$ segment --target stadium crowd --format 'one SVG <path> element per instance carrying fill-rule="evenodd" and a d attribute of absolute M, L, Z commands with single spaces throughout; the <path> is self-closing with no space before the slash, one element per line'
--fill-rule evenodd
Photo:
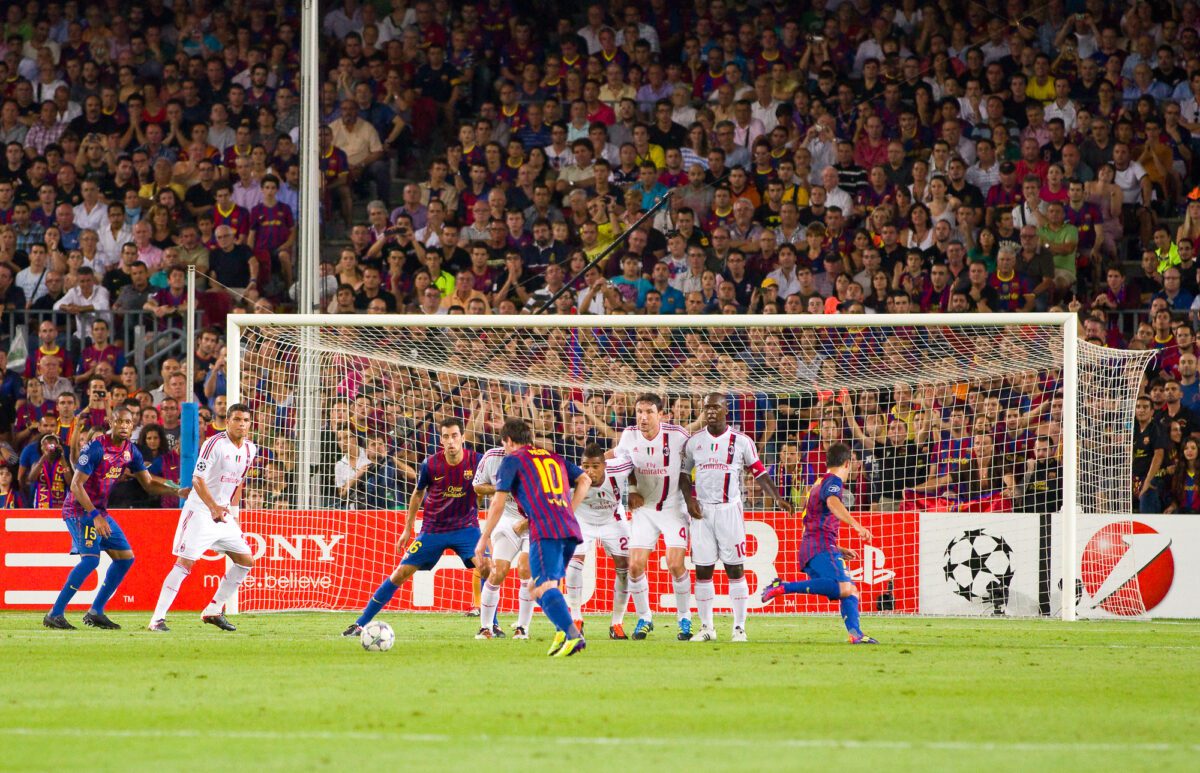
<path fill-rule="evenodd" d="M 323 5 L 319 148 L 326 254 L 320 268 L 323 313 L 802 314 L 1070 310 L 1080 315 L 1082 337 L 1099 346 L 1157 350 L 1139 402 L 1129 508 L 1200 512 L 1200 402 L 1195 335 L 1200 217 L 1200 9 L 1196 2 L 826 0 L 566 3 L 342 0 Z M 0 503 L 53 507 L 65 493 L 68 458 L 113 406 L 133 400 L 139 411 L 138 441 L 158 476 L 178 476 L 179 405 L 196 395 L 209 433 L 222 428 L 226 376 L 221 324 L 228 310 L 294 310 L 299 177 L 298 6 L 282 2 L 8 3 L 0 48 L 0 302 L 15 370 L 3 358 L 0 416 L 7 433 Z M 997 496 L 1003 507 L 1049 507 L 1062 435 L 1056 373 L 1045 371 L 972 384 L 902 384 L 823 397 L 818 389 L 850 345 L 867 366 L 924 344 L 895 329 L 863 342 L 789 331 L 709 345 L 709 374 L 735 383 L 765 367 L 794 367 L 798 393 L 751 396 L 735 424 L 754 436 L 787 490 L 800 492 L 819 468 L 823 446 L 852 439 L 860 451 L 860 504 L 886 506 L 923 497 L 956 506 Z M 629 417 L 628 395 L 549 393 L 514 406 L 474 385 L 445 384 L 406 370 L 337 391 L 321 439 L 325 500 L 349 506 L 395 506 L 429 442 L 428 419 L 451 403 L 486 441 L 484 413 L 521 410 L 556 444 L 606 436 Z M 243 396 L 272 413 L 260 436 L 268 450 L 247 503 L 294 504 L 297 475 L 289 357 L 249 363 Z M 197 339 L 194 384 L 171 357 L 153 374 L 138 373 L 119 333 L 129 312 L 151 315 L 151 330 L 182 327 L 186 266 L 203 275 L 205 327 Z M 600 351 L 612 364 L 670 375 L 705 355 L 704 343 L 658 333 Z M 670 406 L 676 422 L 694 421 L 697 401 L 683 396 Z M 636 230 L 621 235 L 670 192 L 669 201 Z"/>

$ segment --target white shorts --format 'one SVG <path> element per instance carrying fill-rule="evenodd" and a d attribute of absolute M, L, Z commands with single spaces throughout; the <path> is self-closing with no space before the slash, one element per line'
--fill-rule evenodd
<path fill-rule="evenodd" d="M 529 547 L 528 530 L 519 536 L 513 528 L 520 522 L 516 519 L 511 517 L 502 517 L 492 535 L 492 559 L 512 564 L 521 553 L 528 553 Z"/>
<path fill-rule="evenodd" d="M 214 521 L 210 513 L 206 510 L 186 508 L 181 512 L 173 542 L 173 555 L 193 561 L 197 560 L 208 550 L 232 554 L 251 554 L 252 552 L 245 539 L 239 524 L 230 516 L 223 522 Z"/>
<path fill-rule="evenodd" d="M 742 502 L 731 502 L 722 504 L 700 504 L 703 519 L 692 521 L 692 559 L 695 566 L 714 566 L 718 560 L 724 565 L 742 565 L 745 560 L 745 526 Z"/>
<path fill-rule="evenodd" d="M 652 504 L 631 511 L 631 547 L 637 549 L 654 550 L 657 546 L 660 533 L 667 548 L 686 548 L 688 543 L 689 518 L 683 506 L 667 505 L 661 510 L 657 510 Z"/>
<path fill-rule="evenodd" d="M 592 525 L 581 521 L 580 524 L 583 540 L 578 546 L 575 552 L 574 556 L 583 556 L 587 554 L 595 543 L 599 543 L 609 557 L 627 557 L 630 539 L 628 521 L 613 519 L 600 526 Z"/>

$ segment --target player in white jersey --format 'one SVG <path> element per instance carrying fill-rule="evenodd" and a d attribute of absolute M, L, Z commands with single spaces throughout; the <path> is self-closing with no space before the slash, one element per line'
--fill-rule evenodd
<path fill-rule="evenodd" d="M 237 520 L 240 499 L 246 475 L 254 463 L 258 448 L 246 438 L 252 421 L 252 412 L 246 404 L 238 403 L 228 408 L 226 430 L 211 437 L 202 444 L 192 480 L 192 489 L 182 509 L 173 542 L 173 553 L 178 559 L 164 581 L 149 630 L 167 632 L 166 615 L 183 581 L 202 554 L 211 549 L 226 554 L 232 562 L 211 601 L 202 613 L 201 620 L 227 631 L 237 630 L 224 616 L 224 607 L 253 567 L 254 559 Z"/>
<path fill-rule="evenodd" d="M 702 409 L 706 427 L 688 439 L 685 449 L 680 487 L 692 519 L 692 556 L 696 571 L 696 599 L 701 626 L 693 641 L 715 641 L 717 637 L 713 624 L 714 588 L 712 579 L 716 562 L 721 561 L 728 579 L 730 601 L 733 611 L 732 641 L 746 642 L 745 625 L 749 591 L 744 574 L 745 542 L 742 481 L 744 471 L 749 469 L 759 489 L 765 492 L 775 506 L 788 513 L 793 513 L 793 506 L 780 496 L 759 457 L 753 439 L 728 427 L 727 419 L 728 409 L 724 394 L 711 393 L 706 398 Z"/>
<path fill-rule="evenodd" d="M 528 629 L 534 612 L 534 602 L 528 587 L 528 581 L 531 577 L 528 560 L 529 540 L 526 520 L 519 510 L 515 497 L 508 497 L 501 520 L 492 535 L 492 568 L 482 588 L 480 607 L 481 627 L 475 638 L 484 639 L 503 637 L 503 631 L 496 623 L 496 613 L 500 600 L 500 589 L 514 561 L 517 561 L 520 581 L 518 619 L 511 634 L 513 639 L 528 639 Z M 481 458 L 473 480 L 474 491 L 479 497 L 495 494 L 496 474 L 505 455 L 503 446 L 488 450 Z"/>
<path fill-rule="evenodd" d="M 635 404 L 636 426 L 624 428 L 615 448 L 606 453 L 606 457 L 629 461 L 635 479 L 630 488 L 631 532 L 629 572 L 629 588 L 639 618 L 632 636 L 636 640 L 644 639 L 653 628 L 646 572 L 650 554 L 657 545 L 660 534 L 666 545 L 667 568 L 672 578 L 679 628 L 677 639 L 684 641 L 691 639 L 690 600 L 690 576 L 685 564 L 689 526 L 685 503 L 678 487 L 684 446 L 689 434 L 681 426 L 661 422 L 662 400 L 656 395 L 647 393 L 638 396 Z"/>
<path fill-rule="evenodd" d="M 623 483 L 628 479 L 631 467 L 627 460 L 617 460 L 606 463 L 603 450 L 598 444 L 590 443 L 584 449 L 581 466 L 593 482 L 580 506 L 575 512 L 583 538 L 567 568 L 566 579 L 568 605 L 581 631 L 581 616 L 584 560 L 593 545 L 601 546 L 613 562 L 615 574 L 613 606 L 609 635 L 610 639 L 623 640 L 628 638 L 623 629 L 624 614 L 628 603 L 628 562 L 630 533 L 622 506 Z"/>

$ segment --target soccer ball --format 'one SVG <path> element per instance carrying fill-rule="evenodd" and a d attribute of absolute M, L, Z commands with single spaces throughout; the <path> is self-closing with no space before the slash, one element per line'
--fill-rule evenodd
<path fill-rule="evenodd" d="M 395 642 L 395 634 L 390 625 L 385 622 L 377 621 L 372 621 L 363 627 L 359 638 L 364 649 L 370 652 L 385 652 L 391 649 Z"/>
<path fill-rule="evenodd" d="M 946 546 L 944 571 L 946 579 L 956 594 L 970 601 L 991 604 L 996 614 L 1003 614 L 1003 608 L 1007 604 L 1009 588 L 1014 574 L 1011 548 L 1003 538 L 988 533 L 983 529 L 966 530 Z"/>

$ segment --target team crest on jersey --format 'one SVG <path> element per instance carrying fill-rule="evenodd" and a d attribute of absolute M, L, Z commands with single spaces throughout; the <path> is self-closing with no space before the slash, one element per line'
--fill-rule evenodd
<path fill-rule="evenodd" d="M 122 462 L 128 463 L 131 459 L 131 454 L 128 450 L 123 453 L 122 458 Z"/>
<path fill-rule="evenodd" d="M 474 470 L 468 468 L 465 472 L 465 477 L 469 479 L 474 477 Z"/>

